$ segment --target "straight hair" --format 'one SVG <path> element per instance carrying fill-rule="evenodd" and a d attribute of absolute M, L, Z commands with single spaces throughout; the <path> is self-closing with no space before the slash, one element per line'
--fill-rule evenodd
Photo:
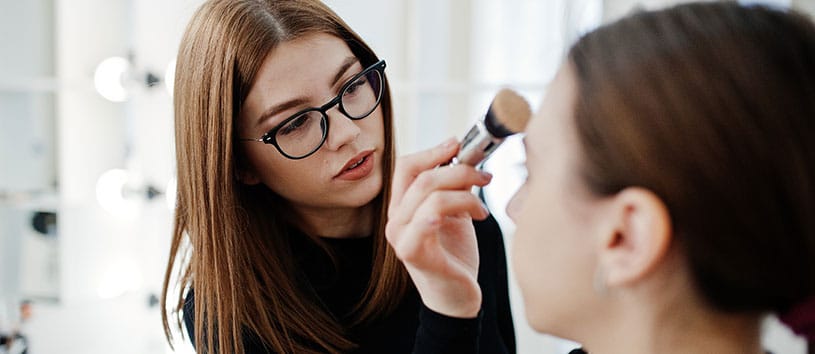
<path fill-rule="evenodd" d="M 371 48 L 330 9 L 319 0 L 215 0 L 204 3 L 195 13 L 184 34 L 177 57 L 174 104 L 178 191 L 170 253 L 163 287 L 162 316 L 165 335 L 172 346 L 171 321 L 181 331 L 185 292 L 194 288 L 194 340 L 200 353 L 243 352 L 244 338 L 253 338 L 277 353 L 340 353 L 352 350 L 356 346 L 347 336 L 344 326 L 365 323 L 388 314 L 400 303 L 410 286 L 406 272 L 385 240 L 384 231 L 395 155 L 390 91 L 386 80 L 381 104 L 384 120 L 383 190 L 374 200 L 377 212 L 373 227 L 373 269 L 368 287 L 345 325 L 330 314 L 299 274 L 288 240 L 289 202 L 262 185 L 249 186 L 239 182 L 236 176 L 242 163 L 236 137 L 236 118 L 265 57 L 281 43 L 316 33 L 325 33 L 343 39 L 364 67 L 378 60 Z"/>

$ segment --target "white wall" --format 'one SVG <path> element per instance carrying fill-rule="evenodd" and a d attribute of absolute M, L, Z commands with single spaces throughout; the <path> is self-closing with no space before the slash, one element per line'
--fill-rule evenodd
<path fill-rule="evenodd" d="M 53 82 L 49 79 L 54 73 L 53 46 L 53 8 L 49 0 L 32 0 L 23 2 L 10 2 L 0 5 L 5 11 L 0 11 L 0 333 L 19 321 L 16 309 L 24 292 L 35 289 L 38 295 L 50 295 L 38 290 L 52 290 L 38 285 L 55 286 L 56 280 L 48 284 L 32 284 L 31 280 L 46 274 L 40 267 L 51 263 L 41 261 L 39 251 L 52 251 L 53 247 L 34 243 L 43 240 L 34 234 L 30 226 L 30 217 L 35 209 L 51 210 L 56 206 L 52 201 L 47 205 L 40 203 L 53 195 L 56 178 L 54 159 Z"/>
<path fill-rule="evenodd" d="M 54 67 L 52 6 L 49 0 L 33 0 L 21 2 L 7 1 L 0 12 L 0 65 L 0 127 L 16 134 L 4 134 L 0 142 L 0 168 L 5 172 L 0 174 L 0 193 L 12 193 L 42 191 L 53 188 L 55 181 L 53 128 L 53 107 L 52 82 L 47 79 L 53 75 Z"/>
<path fill-rule="evenodd" d="M 792 6 L 806 13 L 810 14 L 810 16 L 814 15 L 815 13 L 815 0 L 792 0 Z"/>

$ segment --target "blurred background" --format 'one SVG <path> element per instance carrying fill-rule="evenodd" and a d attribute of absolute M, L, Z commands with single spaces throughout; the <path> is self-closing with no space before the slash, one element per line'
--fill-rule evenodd
<path fill-rule="evenodd" d="M 172 94 L 174 59 L 184 26 L 202 0 L 0 0 L 0 334 L 18 333 L 27 339 L 0 353 L 21 353 L 26 346 L 29 354 L 171 353 L 162 332 L 158 299 L 169 249 L 174 193 L 174 164 Z M 493 95 L 503 86 L 519 90 L 536 108 L 570 43 L 582 33 L 636 9 L 662 7 L 679 1 L 589 0 L 333 0 L 327 1 L 388 63 L 387 73 L 394 93 L 399 154 L 431 147 L 449 136 L 460 136 L 485 111 Z M 511 244 L 513 227 L 504 214 L 504 205 L 522 179 L 523 153 L 518 141 L 510 141 L 486 165 L 497 176 L 484 194 Z M 533 332 L 526 324 L 518 291 L 513 283 L 511 293 L 520 353 L 567 353 L 574 344 Z M 775 353 L 804 353 L 803 343 L 771 319 L 765 327 L 765 343 Z M 815 14 L 815 0 L 760 1 Z M 190 353 L 189 343 L 178 342 L 175 352 Z"/>

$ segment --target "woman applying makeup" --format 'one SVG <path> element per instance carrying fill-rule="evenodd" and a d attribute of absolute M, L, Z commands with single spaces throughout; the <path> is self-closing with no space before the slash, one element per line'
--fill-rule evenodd
<path fill-rule="evenodd" d="M 484 295 L 478 302 L 458 303 L 430 293 L 419 294 L 384 237 L 392 182 L 408 178 L 403 170 L 394 171 L 393 111 L 385 73 L 386 65 L 339 17 L 319 1 L 207 1 L 191 20 L 181 44 L 176 68 L 175 105 L 178 190 L 175 226 L 163 300 L 170 308 L 163 321 L 169 336 L 171 325 L 185 327 L 198 352 L 293 353 L 456 353 L 461 352 L 514 353 L 514 337 L 509 308 L 503 243 L 498 225 L 481 207 L 465 218 L 485 219 L 468 225 L 478 233 L 480 265 L 477 282 Z M 445 169 L 440 177 L 461 180 L 461 190 L 488 183 L 489 177 L 468 166 Z M 450 143 L 424 153 L 443 158 L 454 155 L 458 144 Z"/>

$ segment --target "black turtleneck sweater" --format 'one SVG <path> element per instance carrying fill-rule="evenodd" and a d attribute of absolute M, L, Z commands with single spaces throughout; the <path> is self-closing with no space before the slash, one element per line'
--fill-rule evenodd
<path fill-rule="evenodd" d="M 359 345 L 355 353 L 385 353 L 389 354 L 410 353 L 422 354 L 431 353 L 477 353 L 492 354 L 515 353 L 515 337 L 509 302 L 506 257 L 502 234 L 496 221 L 491 216 L 484 221 L 474 221 L 479 248 L 480 262 L 478 280 L 483 296 L 482 309 L 476 319 L 457 319 L 438 314 L 424 306 L 415 290 L 410 291 L 393 313 L 369 324 L 349 329 L 349 338 Z M 316 291 L 319 298 L 337 319 L 348 313 L 362 295 L 370 278 L 372 266 L 372 237 L 351 239 L 323 238 L 336 259 L 336 265 L 317 247 L 304 242 L 294 244 L 293 248 L 306 278 Z M 193 315 L 194 293 L 191 289 L 187 294 L 184 309 L 184 320 L 190 338 L 194 339 L 192 315 Z M 271 353 L 254 341 L 245 339 L 246 353 Z"/>

